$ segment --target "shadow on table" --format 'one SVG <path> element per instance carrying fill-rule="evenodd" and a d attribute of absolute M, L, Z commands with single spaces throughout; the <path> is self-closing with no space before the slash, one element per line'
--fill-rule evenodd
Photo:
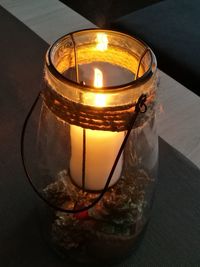
<path fill-rule="evenodd" d="M 38 224 L 38 219 L 36 216 L 37 212 L 33 209 L 28 216 L 22 221 L 16 221 L 16 226 L 9 230 L 9 231 L 6 235 L 6 239 L 1 242 L 1 246 L 0 255 L 1 266 L 10 266 L 8 267 L 15 266 L 39 266 L 37 267 L 44 266 L 53 267 L 57 266 L 59 267 L 66 266 L 70 266 L 61 260 L 57 258 L 57 254 L 56 256 L 51 249 L 42 237 L 40 231 L 40 227 Z"/>

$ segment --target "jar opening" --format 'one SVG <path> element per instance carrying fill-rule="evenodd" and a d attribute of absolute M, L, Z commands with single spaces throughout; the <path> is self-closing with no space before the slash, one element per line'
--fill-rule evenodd
<path fill-rule="evenodd" d="M 108 30 L 92 29 L 90 30 L 84 30 L 68 34 L 62 37 L 53 44 L 48 51 L 46 60 L 48 70 L 59 80 L 65 83 L 77 86 L 84 90 L 99 92 L 109 92 L 113 90 L 121 90 L 130 86 L 141 84 L 151 78 L 156 67 L 156 60 L 154 55 L 150 48 L 144 43 L 135 38 L 123 33 Z M 94 69 L 97 69 L 101 71 L 103 75 L 103 81 L 102 86 L 97 87 L 94 83 Z"/>

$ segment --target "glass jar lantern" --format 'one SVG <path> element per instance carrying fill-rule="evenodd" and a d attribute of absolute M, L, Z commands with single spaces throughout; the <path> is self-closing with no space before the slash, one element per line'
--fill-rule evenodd
<path fill-rule="evenodd" d="M 27 176 L 34 190 L 40 198 L 41 215 L 43 223 L 43 228 L 54 249 L 61 255 L 67 259 L 84 263 L 117 262 L 132 252 L 149 219 L 156 181 L 158 154 L 158 140 L 156 131 L 155 116 L 157 80 L 156 67 L 156 60 L 152 51 L 146 44 L 131 36 L 115 31 L 92 29 L 71 33 L 62 37 L 51 46 L 46 54 L 44 76 L 45 84 L 26 119 L 22 135 L 22 159 Z"/>

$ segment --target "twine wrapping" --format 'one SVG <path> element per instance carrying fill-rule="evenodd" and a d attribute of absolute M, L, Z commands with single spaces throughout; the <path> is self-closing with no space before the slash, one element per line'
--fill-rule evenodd
<path fill-rule="evenodd" d="M 56 116 L 65 121 L 71 124 L 79 126 L 83 128 L 95 130 L 116 131 L 125 131 L 128 129 L 130 120 L 132 116 L 135 111 L 135 103 L 127 105 L 110 107 L 95 107 L 71 101 L 59 94 L 54 90 L 47 84 L 43 92 L 43 96 L 47 106 Z M 147 104 L 147 112 L 144 114 L 139 114 L 136 122 L 134 128 L 142 126 L 145 121 L 151 116 L 155 114 L 154 110 L 155 98 L 155 94 L 154 92 L 147 97 L 146 106 Z"/>

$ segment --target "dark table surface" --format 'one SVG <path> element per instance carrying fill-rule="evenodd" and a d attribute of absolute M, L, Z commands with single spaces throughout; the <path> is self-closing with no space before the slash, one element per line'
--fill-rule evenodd
<path fill-rule="evenodd" d="M 20 160 L 20 134 L 24 118 L 38 91 L 42 80 L 44 56 L 48 46 L 43 40 L 6 11 L 0 7 L 0 30 L 1 34 L 0 51 L 0 140 L 1 147 L 0 160 L 1 177 L 0 182 L 0 266 L 6 267 L 17 266 L 23 267 L 32 266 L 69 266 L 58 258 L 47 246 L 40 234 L 38 224 L 38 220 L 35 210 L 36 197 L 25 177 Z M 200 171 L 182 155 L 161 139 L 159 139 L 160 154 L 159 159 L 159 180 L 151 219 L 144 238 L 139 247 L 131 257 L 117 267 L 142 266 L 200 266 Z"/>

